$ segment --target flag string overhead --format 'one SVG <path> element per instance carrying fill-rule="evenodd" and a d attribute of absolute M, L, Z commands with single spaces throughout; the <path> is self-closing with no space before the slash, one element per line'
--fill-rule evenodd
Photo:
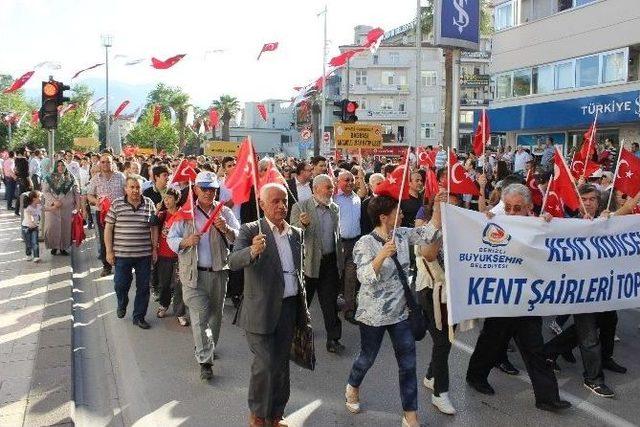
<path fill-rule="evenodd" d="M 158 59 L 154 57 L 151 57 L 152 67 L 156 69 L 168 69 L 174 65 L 187 55 L 185 54 L 178 54 L 167 59 L 163 61 Z"/>
<path fill-rule="evenodd" d="M 88 71 L 99 67 L 103 65 L 105 65 L 105 63 L 98 63 L 91 66 L 81 70 L 75 73 L 72 77 L 72 79 L 74 79 L 78 77 L 78 76 L 86 71 Z"/>
<path fill-rule="evenodd" d="M 7 94 L 15 91 L 19 89 L 24 86 L 28 80 L 32 77 L 35 72 L 36 71 L 29 71 L 25 73 L 20 77 L 13 82 L 8 88 L 4 89 L 3 93 Z"/>

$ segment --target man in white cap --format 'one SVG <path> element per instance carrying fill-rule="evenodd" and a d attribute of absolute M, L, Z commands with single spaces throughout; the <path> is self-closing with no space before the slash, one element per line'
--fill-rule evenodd
<path fill-rule="evenodd" d="M 212 367 L 215 349 L 218 343 L 222 319 L 224 302 L 229 273 L 228 260 L 230 249 L 236 238 L 240 226 L 231 209 L 224 205 L 210 228 L 203 233 L 205 225 L 219 203 L 214 201 L 220 185 L 214 172 L 205 171 L 197 174 L 194 190 L 197 197 L 193 211 L 195 220 L 177 221 L 171 227 L 167 236 L 167 242 L 171 249 L 178 254 L 179 275 L 182 285 L 184 302 L 189 308 L 195 347 L 195 357 L 201 368 L 200 378 L 205 382 L 213 377 Z"/>

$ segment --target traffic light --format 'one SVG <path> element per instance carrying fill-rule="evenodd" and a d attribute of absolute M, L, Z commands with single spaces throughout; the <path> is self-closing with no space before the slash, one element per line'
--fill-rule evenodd
<path fill-rule="evenodd" d="M 69 98 L 64 96 L 64 91 L 70 89 L 70 87 L 60 82 L 51 79 L 47 82 L 42 82 L 42 105 L 39 114 L 41 124 L 44 129 L 56 129 L 58 122 L 58 113 L 59 107 L 65 102 L 69 101 Z"/>
<path fill-rule="evenodd" d="M 334 106 L 338 107 L 338 110 L 333 112 L 334 115 L 340 118 L 343 123 L 352 123 L 356 122 L 359 118 L 355 115 L 358 105 L 356 102 L 346 99 L 342 99 L 344 100 L 334 102 Z"/>

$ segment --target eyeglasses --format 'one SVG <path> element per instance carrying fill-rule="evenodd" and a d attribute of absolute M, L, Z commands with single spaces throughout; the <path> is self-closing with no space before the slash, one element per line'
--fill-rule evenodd
<path fill-rule="evenodd" d="M 112 162 L 110 161 L 102 161 L 101 159 L 100 163 L 103 164 L 109 164 Z"/>

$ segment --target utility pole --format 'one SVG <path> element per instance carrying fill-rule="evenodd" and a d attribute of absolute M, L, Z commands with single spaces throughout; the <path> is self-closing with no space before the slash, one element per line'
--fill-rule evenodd
<path fill-rule="evenodd" d="M 421 138 L 421 101 L 420 92 L 422 70 L 421 69 L 422 32 L 421 23 L 421 0 L 416 0 L 416 26 L 415 30 L 416 38 L 416 65 L 415 94 L 416 98 L 415 113 L 415 141 L 413 145 L 414 147 L 418 147 Z"/>
<path fill-rule="evenodd" d="M 102 41 L 105 48 L 105 68 L 106 72 L 105 81 L 105 101 L 106 99 L 105 108 L 106 113 L 105 142 L 105 148 L 108 148 L 110 145 L 110 133 L 109 100 L 109 56 L 108 51 L 112 44 L 112 35 L 102 35 Z"/>
<path fill-rule="evenodd" d="M 326 100 L 325 99 L 326 75 L 327 53 L 327 6 L 325 5 L 324 9 L 317 16 L 323 15 L 324 19 L 323 40 L 323 59 L 322 74 L 321 105 L 321 116 L 319 129 L 316 129 L 316 133 L 319 132 L 319 137 L 322 138 L 324 133 L 325 119 Z"/>
<path fill-rule="evenodd" d="M 450 146 L 457 149 L 459 144 L 459 124 L 460 116 L 459 112 L 460 108 L 460 60 L 461 54 L 460 49 L 452 49 L 452 82 L 451 86 L 452 90 L 451 121 L 451 139 Z"/>

